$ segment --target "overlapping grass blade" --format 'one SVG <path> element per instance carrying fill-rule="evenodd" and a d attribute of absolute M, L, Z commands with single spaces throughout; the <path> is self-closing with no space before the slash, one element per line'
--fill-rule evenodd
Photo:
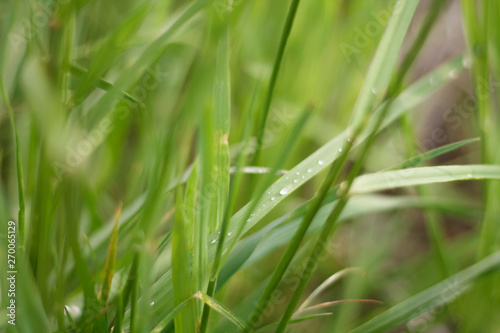
<path fill-rule="evenodd" d="M 242 208 L 232 217 L 229 225 L 228 232 L 234 233 L 243 225 L 243 233 L 255 225 L 280 202 L 313 177 L 323 170 L 337 158 L 339 154 L 338 150 L 348 137 L 345 131 L 312 154 L 267 188 L 258 204 L 246 223 L 244 223 L 249 204 Z M 448 73 L 463 70 L 462 58 L 460 57 L 444 64 L 406 89 L 392 104 L 381 128 L 389 126 L 399 117 L 426 99 L 438 89 L 453 79 Z M 153 309 L 155 318 L 163 318 L 171 311 L 172 297 L 171 280 L 170 270 L 154 284 L 154 293 L 158 295 L 156 302 L 161 305 Z M 134 218 L 143 206 L 144 198 L 140 198 L 129 207 L 124 208 L 121 229 L 133 223 Z M 102 246 L 105 233 L 110 231 L 103 228 L 102 232 L 98 232 L 91 239 L 91 244 L 95 247 Z M 216 231 L 208 237 L 210 259 L 214 255 L 215 247 L 211 242 L 219 237 Z M 357 142 L 363 141 L 362 136 Z M 284 195 L 279 193 L 284 189 Z M 271 197 L 276 197 L 272 202 Z M 264 208 L 261 203 L 265 203 Z"/>
<path fill-rule="evenodd" d="M 365 126 L 363 124 L 368 114 L 374 106 L 373 92 L 385 91 L 385 87 L 388 83 L 406 32 L 417 5 L 419 1 L 408 1 L 397 4 L 402 7 L 393 13 L 379 45 L 354 109 L 351 127 L 352 132 L 346 141 L 342 143 L 339 149 L 340 155 L 338 160 L 331 168 L 325 180 L 316 195 L 287 249 L 254 311 L 249 318 L 249 325 L 251 329 L 260 317 L 272 294 L 277 287 L 297 250 L 322 202 L 326 196 L 328 190 L 340 175 L 354 141 L 358 139 L 359 134 Z M 279 325 L 277 331 L 283 332 L 292 315 L 293 308 L 298 299 L 297 291 L 303 287 L 299 286 L 294 295 L 294 300 L 289 305 L 286 312 Z M 364 146 L 368 147 L 372 138 L 372 133 L 376 133 L 383 117 L 387 112 L 390 105 L 385 105 L 376 127 L 371 130 L 368 142 Z M 339 215 L 343 207 L 341 200 L 336 207 Z M 366 147 L 363 151 L 362 157 L 365 153 Z"/>

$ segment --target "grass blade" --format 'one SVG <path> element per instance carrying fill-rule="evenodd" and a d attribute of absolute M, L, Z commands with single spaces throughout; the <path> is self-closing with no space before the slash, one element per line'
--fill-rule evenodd
<path fill-rule="evenodd" d="M 190 259 L 188 248 L 186 241 L 187 238 L 185 212 L 183 208 L 181 196 L 182 196 L 182 191 L 179 185 L 176 197 L 176 205 L 175 220 L 172 235 L 172 280 L 174 291 L 174 306 L 180 305 L 194 293 L 195 289 L 195 281 L 191 273 L 191 268 L 189 267 Z M 189 303 L 175 317 L 175 324 L 176 332 L 196 332 L 196 305 Z"/>
<path fill-rule="evenodd" d="M 118 227 L 122 209 L 122 204 L 120 204 L 117 209 L 115 213 L 115 223 L 111 237 L 110 242 L 107 259 L 106 261 L 104 281 L 103 282 L 100 295 L 100 300 L 103 301 L 104 305 L 107 306 L 108 301 L 111 288 L 112 277 L 113 277 L 116 255 L 118 240 Z"/>
<path fill-rule="evenodd" d="M 479 278 L 494 270 L 500 269 L 500 251 L 465 269 L 445 280 L 396 305 L 380 315 L 351 331 L 351 333 L 356 333 L 385 332 L 407 322 L 412 319 L 439 306 L 452 302 L 466 290 L 469 285 Z"/>
<path fill-rule="evenodd" d="M 257 145 L 254 158 L 257 162 L 264 138 L 264 132 L 276 84 L 288 39 L 291 32 L 297 10 L 301 0 L 291 0 L 290 6 L 288 11 L 286 20 L 282 31 L 278 48 L 269 84 L 266 92 L 264 105 L 260 115 L 260 120 L 258 128 L 259 130 L 257 138 Z"/>
<path fill-rule="evenodd" d="M 453 165 L 451 166 L 442 166 L 411 168 L 407 169 L 383 172 L 361 176 L 355 179 L 349 194 L 353 195 L 409 186 L 464 180 L 493 179 L 500 179 L 500 166 L 492 165 Z"/>

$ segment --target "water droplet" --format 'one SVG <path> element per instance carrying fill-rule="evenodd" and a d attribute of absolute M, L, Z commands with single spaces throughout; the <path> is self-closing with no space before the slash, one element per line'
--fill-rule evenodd
<path fill-rule="evenodd" d="M 216 233 L 220 234 L 222 232 L 219 231 Z"/>
<path fill-rule="evenodd" d="M 269 192 L 268 190 L 267 194 L 271 194 L 270 190 Z"/>
<path fill-rule="evenodd" d="M 289 193 L 289 189 L 286 187 L 285 187 L 281 189 L 279 193 L 282 195 L 285 195 Z"/>
<path fill-rule="evenodd" d="M 352 141 L 353 140 L 349 137 L 348 136 L 347 141 L 351 143 Z"/>
<path fill-rule="evenodd" d="M 298 180 L 296 179 L 293 180 L 294 183 L 298 183 Z"/>
<path fill-rule="evenodd" d="M 273 196 L 272 198 L 271 196 L 271 201 L 273 201 L 277 198 Z"/>
<path fill-rule="evenodd" d="M 471 61 L 470 57 L 464 57 L 462 61 L 462 64 L 464 68 L 469 69 L 471 66 Z"/>
<path fill-rule="evenodd" d="M 228 236 L 230 237 L 232 234 L 232 232 L 228 232 L 227 235 Z"/>
<path fill-rule="evenodd" d="M 433 76 L 429 79 L 429 83 L 432 85 L 435 85 L 437 82 L 436 78 Z"/>
<path fill-rule="evenodd" d="M 255 213 L 253 213 L 252 212 L 251 217 L 254 217 L 255 215 Z"/>
<path fill-rule="evenodd" d="M 246 221 L 246 222 L 250 222 L 251 220 L 249 217 Z"/>
<path fill-rule="evenodd" d="M 377 91 L 375 87 L 374 86 L 371 90 L 371 91 L 373 94 L 377 94 Z"/>
<path fill-rule="evenodd" d="M 287 180 L 290 178 L 286 177 L 284 178 Z"/>
<path fill-rule="evenodd" d="M 449 72 L 449 76 L 451 79 L 455 79 L 458 78 L 459 74 L 459 72 L 455 69 L 454 69 Z"/>
<path fill-rule="evenodd" d="M 300 175 L 300 172 L 295 173 L 298 175 Z"/>
<path fill-rule="evenodd" d="M 319 160 L 318 163 L 320 165 L 324 165 L 324 161 L 323 160 Z"/>
<path fill-rule="evenodd" d="M 466 175 L 470 178 L 472 178 L 474 176 L 471 174 Z"/>
<path fill-rule="evenodd" d="M 306 170 L 308 171 L 306 172 L 311 173 L 312 171 L 312 169 L 310 168 Z"/>
<path fill-rule="evenodd" d="M 305 179 L 305 176 L 300 177 L 303 179 Z"/>
<path fill-rule="evenodd" d="M 150 304 L 150 306 L 153 306 L 155 303 L 153 300 Z"/>
<path fill-rule="evenodd" d="M 342 148 L 339 148 L 338 151 L 341 152 L 342 152 Z"/>
<path fill-rule="evenodd" d="M 217 243 L 218 239 L 218 237 L 214 239 L 210 242 L 213 244 Z"/>

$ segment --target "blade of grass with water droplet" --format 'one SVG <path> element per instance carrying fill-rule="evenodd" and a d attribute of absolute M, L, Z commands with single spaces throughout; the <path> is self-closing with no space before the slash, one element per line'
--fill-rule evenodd
<path fill-rule="evenodd" d="M 266 206 L 249 213 L 253 214 L 248 222 L 245 222 L 249 207 L 253 207 L 255 203 L 246 205 L 242 208 L 232 217 L 227 231 L 234 233 L 241 227 L 243 233 L 255 226 L 263 217 L 285 198 L 313 177 L 323 170 L 337 158 L 339 154 L 338 149 L 348 137 L 347 132 L 343 132 L 320 148 L 293 168 L 285 175 L 281 177 L 266 189 L 259 202 L 268 202 Z M 437 90 L 453 79 L 449 77 L 450 70 L 459 71 L 463 69 L 462 56 L 446 63 L 413 84 L 400 94 L 392 104 L 381 128 L 389 126 L 399 117 L 424 101 Z M 159 301 L 163 305 L 153 310 L 155 317 L 162 318 L 173 309 L 169 305 L 172 300 L 172 290 L 168 286 L 171 282 L 171 272 L 169 271 L 160 278 L 154 287 L 155 293 L 159 295 Z M 121 223 L 126 225 L 132 222 L 132 218 L 142 206 L 139 201 L 123 212 L 131 217 Z M 218 237 L 217 232 L 213 232 L 208 238 L 209 243 Z M 207 255 L 211 258 L 215 253 L 215 247 L 210 247 Z M 94 241 L 98 244 L 102 244 L 103 237 L 96 237 Z M 355 144 L 356 145 L 363 141 L 362 136 Z M 288 189 L 284 195 L 279 193 L 284 189 Z M 233 245 L 224 246 L 224 252 Z M 432 75 L 434 80 L 432 85 L 429 79 Z M 277 199 L 273 201 L 269 200 L 273 195 Z M 232 239 L 235 244 L 237 239 Z M 300 173 L 297 178 L 296 172 Z M 311 172 L 306 171 L 311 168 Z"/>

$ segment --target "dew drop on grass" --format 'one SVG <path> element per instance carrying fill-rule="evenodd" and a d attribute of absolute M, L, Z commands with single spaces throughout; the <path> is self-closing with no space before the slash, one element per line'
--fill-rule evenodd
<path fill-rule="evenodd" d="M 456 69 L 452 69 L 449 73 L 450 74 L 448 74 L 451 79 L 455 79 L 458 78 L 459 74 L 459 73 Z"/>
<path fill-rule="evenodd" d="M 318 160 L 318 164 L 320 165 L 324 165 L 324 161 L 322 160 Z"/>
<path fill-rule="evenodd" d="M 298 175 L 300 175 L 300 172 L 295 173 Z"/>
<path fill-rule="evenodd" d="M 153 306 L 155 303 L 153 300 L 150 304 L 150 306 Z"/>
<path fill-rule="evenodd" d="M 433 76 L 431 76 L 429 80 L 429 83 L 432 85 L 436 85 L 437 81 L 435 77 Z"/>
<path fill-rule="evenodd" d="M 472 174 L 468 174 L 468 177 L 471 178 L 474 176 Z"/>
<path fill-rule="evenodd" d="M 471 61 L 469 57 L 464 57 L 462 61 L 462 64 L 464 68 L 469 69 L 471 66 Z"/>
<path fill-rule="evenodd" d="M 310 168 L 306 170 L 308 171 L 306 172 L 311 173 L 312 171 L 312 169 Z"/>
<path fill-rule="evenodd" d="M 271 201 L 273 201 L 277 198 L 273 196 L 272 198 L 271 196 Z"/>
<path fill-rule="evenodd" d="M 251 220 L 249 217 L 246 221 L 246 222 L 250 222 Z"/>
<path fill-rule="evenodd" d="M 232 232 L 228 232 L 227 235 L 229 238 L 232 234 Z"/>
<path fill-rule="evenodd" d="M 213 244 L 217 243 L 218 239 L 218 237 L 214 239 L 210 242 Z"/>
<path fill-rule="evenodd" d="M 349 137 L 348 136 L 347 141 L 351 143 L 352 141 L 353 140 Z"/>
<path fill-rule="evenodd" d="M 377 94 L 377 91 L 375 87 L 374 86 L 371 90 L 371 91 L 373 94 Z"/>
<path fill-rule="evenodd" d="M 289 189 L 286 187 L 285 187 L 281 189 L 279 193 L 282 195 L 285 195 L 289 193 Z"/>
<path fill-rule="evenodd" d="M 254 217 L 255 215 L 255 213 L 253 213 L 252 212 L 251 217 Z"/>
<path fill-rule="evenodd" d="M 298 183 L 298 180 L 296 179 L 293 180 L 294 183 Z"/>
<path fill-rule="evenodd" d="M 342 148 L 339 148 L 338 151 L 341 152 L 342 152 Z"/>

